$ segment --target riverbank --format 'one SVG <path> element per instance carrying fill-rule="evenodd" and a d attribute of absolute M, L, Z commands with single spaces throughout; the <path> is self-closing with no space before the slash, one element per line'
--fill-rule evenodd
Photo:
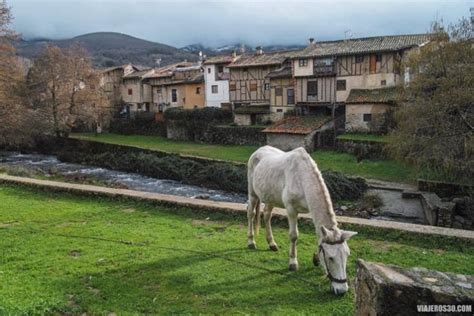
<path fill-rule="evenodd" d="M 155 136 L 104 134 L 97 135 L 89 133 L 90 134 L 72 134 L 71 138 L 82 139 L 97 142 L 129 146 L 184 155 L 196 156 L 198 157 L 223 160 L 246 164 L 251 154 L 259 147 L 246 145 L 239 146 L 229 145 L 213 145 L 190 142 L 174 141 L 163 137 Z M 358 176 L 366 178 L 405 183 L 414 183 L 417 177 L 417 173 L 416 169 L 407 165 L 391 160 L 366 160 L 358 161 L 354 155 L 328 150 L 319 150 L 311 154 L 312 158 L 316 161 L 320 169 L 341 172 L 347 175 Z"/>
<path fill-rule="evenodd" d="M 126 314 L 135 312 L 153 314 L 238 314 L 312 314 L 316 311 L 322 314 L 344 315 L 353 314 L 354 300 L 352 291 L 343 297 L 335 297 L 329 290 L 329 284 L 321 269 L 313 267 L 311 260 L 314 250 L 314 228 L 302 224 L 298 246 L 300 269 L 297 273 L 287 272 L 289 242 L 287 228 L 275 224 L 274 235 L 282 250 L 277 253 L 265 250 L 264 233 L 257 236 L 257 242 L 263 250 L 251 251 L 246 249 L 246 220 L 244 215 L 231 216 L 218 213 L 125 200 L 117 201 L 102 197 L 80 196 L 68 193 L 54 193 L 41 190 L 2 184 L 0 188 L 0 248 L 6 249 L 0 261 L 0 281 L 9 287 L 0 287 L 0 314 Z M 360 229 L 358 236 L 349 241 L 351 252 L 348 263 L 348 275 L 352 282 L 355 275 L 355 260 L 359 258 L 409 267 L 418 266 L 436 270 L 467 274 L 473 274 L 474 246 L 470 243 L 440 238 L 394 234 L 368 229 Z"/>

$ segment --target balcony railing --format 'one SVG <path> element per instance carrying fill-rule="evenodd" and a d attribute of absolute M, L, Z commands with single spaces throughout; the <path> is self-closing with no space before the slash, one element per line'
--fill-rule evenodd
<path fill-rule="evenodd" d="M 314 75 L 322 76 L 325 75 L 334 75 L 335 73 L 335 69 L 334 64 L 329 65 L 323 64 L 316 64 L 314 67 Z"/>

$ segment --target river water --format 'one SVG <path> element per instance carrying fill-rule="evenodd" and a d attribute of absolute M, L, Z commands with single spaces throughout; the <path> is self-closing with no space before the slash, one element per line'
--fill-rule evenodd
<path fill-rule="evenodd" d="M 16 152 L 0 152 L 0 168 L 14 168 L 26 170 L 33 172 L 39 172 L 45 175 L 52 174 L 59 174 L 69 177 L 80 176 L 81 178 L 88 177 L 95 179 L 115 187 L 119 187 L 134 190 L 190 197 L 203 196 L 207 196 L 210 200 L 230 202 L 245 203 L 247 199 L 246 195 L 201 187 L 193 185 L 184 184 L 178 181 L 172 180 L 158 179 L 133 173 L 123 172 L 90 166 L 71 163 L 65 163 L 58 160 L 55 156 L 36 154 L 23 154 Z"/>
<path fill-rule="evenodd" d="M 64 162 L 59 161 L 55 156 L 36 154 L 23 154 L 16 152 L 0 152 L 0 168 L 15 169 L 16 173 L 28 172 L 45 176 L 52 175 L 60 175 L 73 179 L 77 176 L 80 180 L 84 178 L 98 180 L 106 185 L 113 187 L 127 188 L 132 190 L 143 191 L 188 197 L 205 197 L 211 200 L 241 203 L 246 203 L 247 199 L 246 195 L 192 185 L 185 184 L 178 181 L 152 178 L 138 174 L 111 170 L 103 168 Z M 384 205 L 380 209 L 380 214 L 371 218 L 378 219 L 423 224 L 425 221 L 422 206 L 419 200 L 409 200 L 401 198 L 401 192 L 386 190 L 379 190 L 369 189 L 368 193 L 377 194 L 382 200 Z"/>

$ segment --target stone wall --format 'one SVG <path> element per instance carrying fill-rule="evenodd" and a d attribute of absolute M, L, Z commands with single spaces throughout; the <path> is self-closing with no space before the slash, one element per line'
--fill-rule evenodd
<path fill-rule="evenodd" d="M 251 145 L 262 146 L 266 144 L 267 139 L 265 133 L 262 133 L 263 127 L 232 126 L 222 126 L 210 126 L 200 141 L 207 143 L 215 144 L 234 145 Z"/>
<path fill-rule="evenodd" d="M 471 310 L 474 303 L 474 276 L 440 272 L 421 268 L 404 269 L 398 266 L 367 262 L 359 259 L 357 263 L 357 275 L 355 283 L 356 305 L 355 315 L 380 315 L 418 315 L 418 305 L 470 305 Z M 440 315 L 444 313 L 436 313 Z"/>
<path fill-rule="evenodd" d="M 355 155 L 359 159 L 384 159 L 388 157 L 384 149 L 386 143 L 380 142 L 355 140 L 337 139 L 336 144 L 337 150 L 349 153 Z"/>

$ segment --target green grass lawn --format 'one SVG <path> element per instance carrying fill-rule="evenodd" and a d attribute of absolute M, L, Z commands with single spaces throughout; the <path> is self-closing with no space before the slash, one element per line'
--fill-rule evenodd
<path fill-rule="evenodd" d="M 275 237 L 282 249 L 277 253 L 266 250 L 263 232 L 257 238 L 259 251 L 246 250 L 246 221 L 244 217 L 157 206 L 145 203 L 76 196 L 71 194 L 50 193 L 16 186 L 1 185 L 0 191 L 0 315 L 35 314 L 71 314 L 106 315 L 111 312 L 120 315 L 143 313 L 156 314 L 277 314 L 284 315 L 318 314 L 348 315 L 353 313 L 354 294 L 352 290 L 344 297 L 334 297 L 329 290 L 329 284 L 321 269 L 312 266 L 312 254 L 315 249 L 315 236 L 311 227 L 303 226 L 298 244 L 300 271 L 293 273 L 287 271 L 289 243 L 287 229 L 277 224 L 274 230 Z M 353 284 L 356 258 L 408 266 L 418 266 L 445 271 L 468 274 L 474 274 L 474 245 L 446 239 L 360 229 L 360 234 L 349 241 L 352 252 L 348 266 L 349 276 Z"/>
<path fill-rule="evenodd" d="M 348 140 L 353 140 L 378 142 L 382 142 L 386 143 L 389 142 L 389 137 L 384 135 L 369 134 L 361 133 L 346 133 L 341 135 L 337 136 L 337 139 Z"/>
<path fill-rule="evenodd" d="M 238 162 L 246 162 L 250 156 L 258 147 L 246 145 L 213 145 L 190 142 L 176 141 L 156 136 L 103 134 L 96 136 L 93 134 L 75 134 L 71 137 L 87 140 L 138 147 L 175 153 Z M 365 160 L 358 163 L 354 155 L 328 150 L 319 150 L 311 154 L 321 169 L 337 171 L 351 175 L 388 181 L 411 183 L 416 180 L 417 173 L 415 169 L 405 164 L 390 160 Z"/>

